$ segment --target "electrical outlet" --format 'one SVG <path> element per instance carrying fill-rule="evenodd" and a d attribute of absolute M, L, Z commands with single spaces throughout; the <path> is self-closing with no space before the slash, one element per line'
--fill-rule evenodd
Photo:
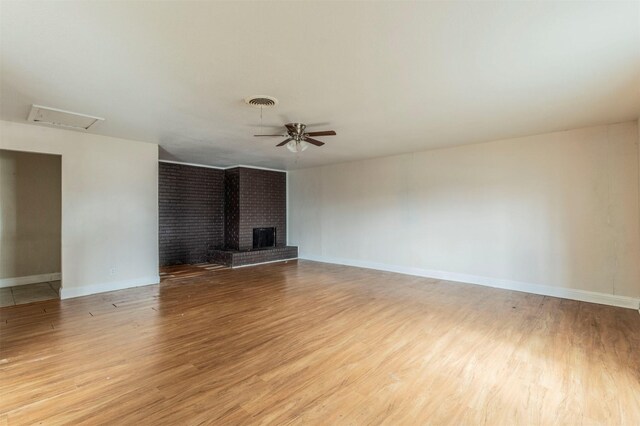
<path fill-rule="evenodd" d="M 115 275 L 116 273 L 116 268 L 114 267 L 112 267 L 109 272 L 111 276 L 112 275 Z"/>

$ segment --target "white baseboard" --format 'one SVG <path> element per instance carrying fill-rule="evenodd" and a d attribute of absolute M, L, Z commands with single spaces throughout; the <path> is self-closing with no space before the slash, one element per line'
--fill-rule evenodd
<path fill-rule="evenodd" d="M 472 275 L 459 273 L 391 265 L 365 261 L 309 255 L 299 255 L 300 259 L 379 270 L 410 275 L 485 286 L 504 289 L 587 302 L 640 310 L 640 298 L 636 298 L 576 289 L 556 287 L 510 280 Z"/>
<path fill-rule="evenodd" d="M 52 273 L 35 275 L 0 279 L 0 288 L 10 287 L 38 283 L 52 281 L 56 281 L 61 279 L 61 273 Z"/>
<path fill-rule="evenodd" d="M 61 287 L 60 299 L 67 299 L 100 293 L 107 292 L 129 288 L 158 284 L 160 281 L 159 275 L 147 277 L 137 279 L 103 283 L 79 287 Z"/>

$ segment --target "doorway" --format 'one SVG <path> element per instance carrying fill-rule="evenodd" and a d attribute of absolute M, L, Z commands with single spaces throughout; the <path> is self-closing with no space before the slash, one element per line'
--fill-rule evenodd
<path fill-rule="evenodd" d="M 61 156 L 8 150 L 0 150 L 0 307 L 29 303 L 59 298 L 61 283 Z"/>

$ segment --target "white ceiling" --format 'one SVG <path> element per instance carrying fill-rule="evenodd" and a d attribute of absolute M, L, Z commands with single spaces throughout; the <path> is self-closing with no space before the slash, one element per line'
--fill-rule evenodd
<path fill-rule="evenodd" d="M 1 119 L 24 122 L 33 103 L 107 118 L 90 132 L 160 144 L 163 159 L 221 166 L 240 164 L 290 169 L 628 120 L 640 116 L 640 2 L 268 2 L 65 2 L 3 1 L 1 17 Z M 335 129 L 339 136 L 320 138 L 328 143 L 295 156 L 283 148 L 274 147 L 281 139 L 253 138 L 252 134 L 277 130 L 274 126 L 291 121 L 325 123 L 314 130 Z M 260 129 L 260 110 L 245 105 L 242 98 L 255 94 L 274 95 L 281 105 L 263 112 L 264 129 Z"/>

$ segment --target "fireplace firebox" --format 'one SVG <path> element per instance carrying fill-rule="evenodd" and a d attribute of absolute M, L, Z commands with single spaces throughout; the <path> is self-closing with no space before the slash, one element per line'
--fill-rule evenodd
<path fill-rule="evenodd" d="M 253 248 L 255 249 L 272 247 L 276 246 L 276 227 L 267 227 L 265 228 L 253 228 Z"/>

